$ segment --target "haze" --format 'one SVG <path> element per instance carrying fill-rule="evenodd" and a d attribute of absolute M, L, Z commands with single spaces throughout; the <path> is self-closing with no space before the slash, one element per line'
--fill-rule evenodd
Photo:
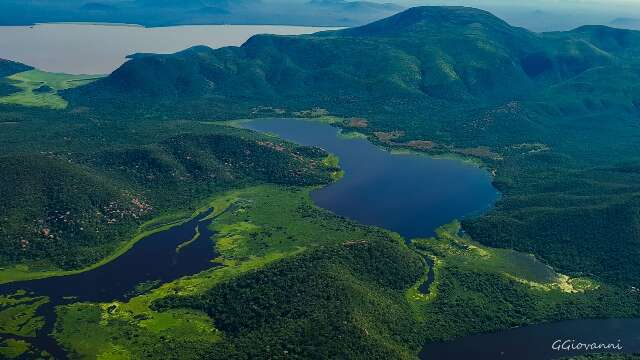
<path fill-rule="evenodd" d="M 568 30 L 586 24 L 594 24 L 633 29 L 640 29 L 640 1 L 634 0 L 605 1 L 573 0 L 564 1 L 556 0 L 545 0 L 516 2 L 507 0 L 449 0 L 431 1 L 400 0 L 391 2 L 404 6 L 429 5 L 456 5 L 477 7 L 490 11 L 514 25 L 525 27 L 534 31 L 551 31 Z"/>

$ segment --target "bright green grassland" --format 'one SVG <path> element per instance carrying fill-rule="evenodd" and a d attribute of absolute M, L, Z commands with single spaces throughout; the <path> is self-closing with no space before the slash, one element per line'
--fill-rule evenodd
<path fill-rule="evenodd" d="M 9 295 L 0 295 L 0 333 L 10 334 L 25 337 L 31 337 L 35 336 L 37 331 L 43 326 L 44 322 L 43 318 L 35 315 L 38 308 L 42 305 L 48 302 L 48 298 L 44 297 L 31 297 L 21 292 Z"/>
<path fill-rule="evenodd" d="M 0 103 L 7 104 L 13 104 L 27 106 L 46 107 L 54 109 L 63 109 L 67 107 L 68 102 L 58 95 L 58 91 L 72 88 L 90 83 L 100 78 L 102 76 L 88 75 L 74 75 L 46 72 L 39 70 L 30 70 L 23 72 L 14 74 L 6 78 L 12 86 L 18 87 L 21 91 L 0 98 Z"/>
<path fill-rule="evenodd" d="M 191 347 L 198 343 L 203 348 L 208 344 L 220 341 L 220 332 L 214 328 L 211 319 L 198 311 L 177 309 L 159 312 L 152 311 L 149 306 L 154 300 L 171 295 L 189 296 L 202 293 L 214 286 L 283 259 L 320 246 L 355 242 L 365 239 L 383 238 L 389 236 L 384 232 L 341 219 L 313 205 L 308 196 L 309 189 L 291 187 L 259 186 L 231 192 L 218 196 L 209 205 L 221 211 L 231 204 L 235 204 L 234 210 L 219 216 L 211 226 L 218 233 L 215 243 L 220 256 L 215 260 L 221 262 L 226 266 L 175 281 L 124 303 L 118 302 L 111 304 L 79 304 L 61 307 L 58 311 L 60 321 L 56 327 L 56 336 L 64 346 L 84 357 L 110 356 L 117 352 L 136 357 L 149 353 L 160 345 L 156 343 L 159 337 L 164 336 L 182 346 L 171 355 L 192 356 L 203 349 Z M 86 333 L 96 334 L 90 338 L 85 337 Z"/>
<path fill-rule="evenodd" d="M 18 358 L 27 352 L 30 348 L 30 344 L 25 341 L 21 340 L 9 339 L 5 339 L 7 340 L 0 341 L 0 356 L 1 356 L 7 359 L 13 359 Z"/>
<path fill-rule="evenodd" d="M 229 192 L 215 198 L 210 206 L 222 209 L 234 204 L 234 210 L 219 217 L 211 226 L 218 234 L 214 241 L 224 267 L 213 269 L 169 283 L 127 301 L 104 304 L 77 304 L 59 307 L 55 337 L 78 357 L 123 356 L 138 358 L 161 351 L 169 358 L 193 359 L 208 356 L 213 358 L 256 357 L 275 350 L 303 357 L 313 354 L 342 357 L 354 356 L 351 350 L 389 358 L 411 358 L 425 340 L 440 340 L 479 331 L 485 331 L 553 319 L 602 314 L 627 315 L 637 311 L 637 303 L 629 296 L 585 278 L 577 279 L 559 274 L 529 255 L 482 246 L 459 234 L 459 224 L 455 223 L 439 229 L 437 238 L 414 241 L 417 253 L 409 250 L 397 235 L 342 219 L 314 206 L 308 196 L 309 188 L 258 186 Z M 425 265 L 417 254 L 435 259 L 437 277 L 428 294 L 420 294 L 417 289 L 424 279 Z M 621 306 L 614 310 L 608 308 L 602 299 L 615 299 Z M 344 339 L 338 347 L 329 339 Z M 330 323 L 345 324 L 333 328 Z M 88 339 L 84 333 L 96 334 Z"/>

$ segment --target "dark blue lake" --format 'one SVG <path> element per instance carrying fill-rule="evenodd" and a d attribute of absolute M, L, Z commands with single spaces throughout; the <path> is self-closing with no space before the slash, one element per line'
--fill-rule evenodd
<path fill-rule="evenodd" d="M 476 215 L 488 210 L 500 196 L 492 186 L 490 175 L 484 170 L 460 161 L 434 159 L 426 156 L 393 154 L 362 139 L 348 139 L 340 136 L 338 129 L 327 124 L 293 119 L 261 119 L 243 123 L 244 127 L 258 131 L 272 133 L 299 144 L 320 147 L 339 156 L 341 168 L 345 171 L 345 175 L 340 181 L 312 192 L 312 197 L 316 204 L 335 213 L 363 223 L 378 226 L 395 231 L 408 238 L 431 236 L 436 228 L 453 220 Z M 600 319 L 596 320 L 574 320 L 516 328 L 493 333 L 473 335 L 442 343 L 426 344 L 419 355 L 422 360 L 467 360 L 472 358 L 479 360 L 546 360 L 591 353 L 604 352 L 631 353 L 640 352 L 640 319 Z M 573 341 L 565 344 L 591 343 L 620 345 L 623 350 L 563 350 L 561 344 L 568 340 Z M 554 343 L 560 346 L 559 350 L 553 349 Z"/>
<path fill-rule="evenodd" d="M 261 119 L 242 123 L 243 127 L 258 131 L 272 133 L 299 144 L 320 147 L 340 157 L 340 166 L 345 172 L 345 176 L 339 181 L 311 193 L 316 204 L 337 214 L 366 224 L 379 226 L 399 233 L 407 238 L 431 236 L 436 228 L 453 220 L 481 213 L 491 207 L 499 195 L 491 183 L 491 176 L 486 170 L 455 160 L 437 159 L 415 154 L 393 154 L 363 139 L 349 139 L 339 136 L 339 129 L 323 123 L 293 119 Z"/>
<path fill-rule="evenodd" d="M 419 355 L 421 359 L 433 359 L 464 360 L 472 358 L 479 360 L 549 360 L 596 353 L 640 353 L 640 319 L 597 319 L 595 320 L 571 320 L 523 327 L 492 333 L 469 336 L 445 343 L 427 344 Z M 582 344 L 594 344 L 601 349 L 585 349 Z"/>

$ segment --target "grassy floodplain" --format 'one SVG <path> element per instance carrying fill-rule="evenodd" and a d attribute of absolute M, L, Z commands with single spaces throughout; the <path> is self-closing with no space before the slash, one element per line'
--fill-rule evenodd
<path fill-rule="evenodd" d="M 124 302 L 75 304 L 59 307 L 55 337 L 77 357 L 138 358 L 161 350 L 170 358 L 198 358 L 213 351 L 215 358 L 256 355 L 268 349 L 287 349 L 285 339 L 303 343 L 308 341 L 293 334 L 316 315 L 334 321 L 353 315 L 354 323 L 340 329 L 326 330 L 334 332 L 329 338 L 346 337 L 355 344 L 366 343 L 371 354 L 385 354 L 392 357 L 411 358 L 425 340 L 437 341 L 480 331 L 487 331 L 548 320 L 611 312 L 600 299 L 615 298 L 624 306 L 615 310 L 621 314 L 633 312 L 634 303 L 631 298 L 588 278 L 571 277 L 558 273 L 532 256 L 505 249 L 493 249 L 476 243 L 461 232 L 459 223 L 455 222 L 439 229 L 435 238 L 413 240 L 411 251 L 399 236 L 384 230 L 357 224 L 317 208 L 308 197 L 311 188 L 260 186 L 226 192 L 212 201 L 224 204 L 235 204 L 234 210 L 221 215 L 211 226 L 217 235 L 212 241 L 224 266 L 171 282 Z M 292 313 L 284 318 L 272 315 L 255 324 L 245 323 L 248 333 L 231 330 L 228 321 L 253 308 L 269 314 L 281 306 L 287 309 L 314 309 L 317 315 Z M 426 295 L 417 290 L 425 279 L 426 267 L 420 256 L 430 256 L 435 264 L 435 279 Z M 330 344 L 320 341 L 305 345 L 327 355 L 347 355 L 332 352 Z M 309 303 L 319 299 L 334 305 L 313 307 Z M 327 309 L 343 307 L 346 314 L 327 313 Z M 403 328 L 401 337 L 391 341 L 389 335 Z M 214 294 L 224 300 L 218 305 L 212 304 Z M 381 268 L 369 269 L 372 257 Z M 88 332 L 95 334 L 90 340 L 83 335 Z M 358 263 L 363 255 L 368 265 Z M 223 306 L 212 312 L 209 306 Z M 244 290 L 236 294 L 236 284 Z M 324 329 L 323 323 L 317 323 L 317 329 Z M 374 309 L 386 309 L 384 314 Z M 566 313 L 569 308 L 578 313 Z M 331 280 L 325 284 L 323 276 Z"/>
<path fill-rule="evenodd" d="M 0 341 L 0 356 L 1 356 L 7 359 L 15 359 L 19 358 L 25 354 L 30 349 L 30 345 L 27 341 L 11 339 L 7 339 Z"/>
<path fill-rule="evenodd" d="M 149 236 L 183 224 L 189 221 L 202 212 L 210 208 L 215 210 L 206 218 L 211 218 L 217 216 L 223 212 L 234 202 L 235 198 L 233 195 L 220 195 L 204 201 L 204 205 L 192 213 L 184 212 L 167 213 L 146 222 L 140 226 L 136 234 L 129 240 L 124 242 L 109 256 L 96 263 L 82 269 L 67 271 L 34 271 L 25 265 L 4 269 L 0 269 L 0 284 L 18 281 L 22 281 L 40 279 L 52 277 L 73 275 L 93 270 L 106 264 L 114 260 L 128 251 L 139 241 Z M 182 244 L 175 250 L 179 251 L 182 246 L 187 246 L 195 237 L 190 242 Z"/>
<path fill-rule="evenodd" d="M 0 358 L 14 359 L 15 358 L 36 358 L 49 359 L 47 352 L 38 353 L 39 350 L 31 346 L 29 339 L 35 337 L 45 324 L 45 318 L 37 314 L 38 309 L 49 302 L 49 298 L 44 296 L 36 296 L 23 291 L 18 291 L 13 294 L 6 294 L 0 295 Z"/>
<path fill-rule="evenodd" d="M 36 314 L 37 309 L 42 305 L 48 302 L 48 298 L 44 297 L 32 297 L 23 292 L 18 292 L 14 294 L 0 296 L 0 333 L 9 334 L 25 337 L 34 337 L 36 333 L 44 324 L 44 319 Z"/>
<path fill-rule="evenodd" d="M 98 75 L 74 75 L 55 73 L 51 73 L 39 70 L 29 70 L 6 77 L 5 82 L 21 90 L 20 91 L 0 98 L 0 103 L 39 107 L 45 107 L 53 109 L 64 109 L 68 106 L 68 102 L 58 94 L 58 91 L 69 89 L 90 83 L 104 76 Z"/>
<path fill-rule="evenodd" d="M 586 317 L 614 316 L 627 317 L 637 313 L 637 298 L 626 291 L 608 286 L 589 277 L 564 275 L 558 272 L 532 255 L 507 249 L 500 249 L 484 246 L 474 241 L 461 230 L 459 222 L 455 221 L 438 229 L 435 237 L 428 239 L 414 239 L 411 245 L 424 256 L 429 256 L 434 264 L 434 280 L 426 293 L 420 293 L 419 288 L 426 278 L 425 274 L 405 295 L 414 310 L 415 316 L 428 325 L 425 330 L 428 341 L 443 341 L 470 333 L 493 331 L 540 322 Z M 612 309 L 607 305 L 609 301 L 617 303 L 619 307 Z"/>
<path fill-rule="evenodd" d="M 392 235 L 339 218 L 314 206 L 308 195 L 311 188 L 260 186 L 227 192 L 215 198 L 209 204 L 218 210 L 233 203 L 235 210 L 222 215 L 210 226 L 219 234 L 212 241 L 220 255 L 215 261 L 224 263 L 224 267 L 210 270 L 166 284 L 146 294 L 135 297 L 126 302 L 118 302 L 107 304 L 75 304 L 58 308 L 59 323 L 56 327 L 56 336 L 64 346 L 83 357 L 113 356 L 117 353 L 135 358 L 150 351 L 146 347 L 160 336 L 168 336 L 182 344 L 189 339 L 200 339 L 202 345 L 222 342 L 221 333 L 215 329 L 208 316 L 199 311 L 180 309 L 157 312 L 149 308 L 154 301 L 170 295 L 189 296 L 200 294 L 217 285 L 314 248 L 368 238 L 384 238 Z M 83 335 L 88 332 L 97 335 L 89 339 Z M 194 353 L 182 352 L 188 357 L 198 352 L 193 348 Z M 135 338 L 129 337 L 132 333 L 136 334 Z"/>

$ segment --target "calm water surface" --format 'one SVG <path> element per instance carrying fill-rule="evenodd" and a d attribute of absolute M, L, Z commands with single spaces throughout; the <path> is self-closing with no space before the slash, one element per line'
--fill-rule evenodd
<path fill-rule="evenodd" d="M 640 319 L 602 319 L 598 320 L 575 320 L 530 326 L 492 333 L 465 337 L 451 342 L 426 345 L 420 355 L 421 359 L 429 360 L 433 359 L 466 360 L 473 354 L 473 359 L 478 360 L 546 360 L 586 354 L 596 352 L 640 353 Z M 594 343 L 620 345 L 622 350 L 579 351 L 553 350 L 554 343 L 558 346 L 567 339 L 575 344 L 581 343 L 588 344 Z"/>
<path fill-rule="evenodd" d="M 11 293 L 20 289 L 32 291 L 39 295 L 49 296 L 54 303 L 68 296 L 81 301 L 108 301 L 125 299 L 140 283 L 154 282 L 159 284 L 171 281 L 183 276 L 194 274 L 215 266 L 211 261 L 217 256 L 211 239 L 214 234 L 208 227 L 212 220 L 205 220 L 210 210 L 185 223 L 151 235 L 139 241 L 128 251 L 114 260 L 93 270 L 71 275 L 0 285 L 0 293 Z M 177 251 L 179 244 L 189 244 Z"/>
<path fill-rule="evenodd" d="M 452 220 L 475 215 L 487 210 L 497 200 L 498 194 L 491 184 L 491 178 L 486 171 L 455 160 L 439 160 L 417 155 L 394 155 L 362 139 L 351 139 L 339 138 L 339 130 L 326 124 L 290 119 L 269 119 L 246 122 L 244 126 L 254 130 L 272 133 L 300 144 L 320 147 L 340 156 L 340 166 L 346 171 L 345 177 L 338 182 L 312 193 L 313 200 L 320 206 L 336 213 L 363 223 L 380 226 L 397 232 L 408 238 L 432 235 L 437 227 Z M 427 344 L 419 355 L 422 360 L 547 360 L 587 353 L 583 351 L 556 351 L 551 347 L 557 339 L 588 343 L 620 344 L 626 353 L 640 352 L 640 319 L 605 319 L 601 320 L 575 320 L 518 328 L 492 333 L 465 337 L 446 343 Z M 427 280 L 420 289 L 425 291 L 434 275 L 430 272 Z M 513 261 L 532 261 L 524 254 L 513 254 L 524 258 Z"/>
<path fill-rule="evenodd" d="M 124 25 L 71 24 L 43 24 L 32 26 L 0 26 L 0 58 L 18 61 L 45 71 L 75 74 L 105 74 L 110 73 L 126 61 L 126 56 L 136 53 L 173 53 L 197 45 L 204 45 L 214 48 L 226 46 L 239 46 L 252 36 L 258 34 L 270 34 L 291 35 L 312 33 L 330 28 L 287 26 L 224 25 L 180 26 L 153 28 Z"/>
<path fill-rule="evenodd" d="M 491 183 L 491 176 L 484 170 L 456 160 L 435 159 L 419 155 L 393 154 L 363 139 L 347 139 L 338 136 L 338 129 L 327 124 L 291 119 L 266 119 L 244 123 L 245 127 L 258 131 L 274 133 L 284 138 L 303 145 L 318 146 L 340 157 L 340 165 L 346 174 L 340 181 L 313 192 L 312 197 L 316 204 L 337 214 L 366 224 L 378 226 L 395 231 L 408 238 L 433 235 L 436 228 L 453 220 L 479 213 L 491 207 L 499 195 Z"/>
<path fill-rule="evenodd" d="M 93 270 L 73 275 L 34 280 L 0 285 L 0 294 L 12 294 L 19 290 L 26 290 L 38 296 L 48 296 L 50 301 L 38 308 L 37 315 L 43 317 L 45 324 L 38 332 L 36 338 L 24 338 L 10 334 L 0 333 L 0 340 L 7 338 L 16 339 L 23 339 L 35 345 L 38 349 L 47 351 L 57 359 L 67 359 L 67 354 L 51 336 L 56 319 L 55 306 L 82 301 L 107 302 L 114 300 L 124 300 L 134 295 L 137 286 L 145 283 L 154 287 L 181 277 L 194 274 L 219 265 L 211 261 L 217 256 L 212 239 L 214 234 L 208 227 L 214 220 L 205 218 L 212 212 L 209 210 L 186 222 L 164 231 L 153 234 L 137 242 L 129 251 L 112 261 Z M 180 244 L 186 245 L 177 251 Z"/>

